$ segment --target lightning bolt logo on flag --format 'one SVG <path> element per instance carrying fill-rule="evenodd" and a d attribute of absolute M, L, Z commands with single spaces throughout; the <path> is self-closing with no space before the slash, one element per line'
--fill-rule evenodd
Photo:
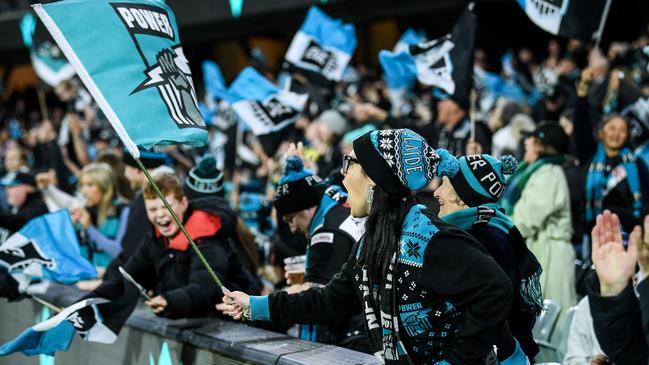
<path fill-rule="evenodd" d="M 74 0 L 70 1 L 34 5 L 34 9 L 104 113 L 133 157 L 139 157 L 138 146 L 148 149 L 159 144 L 183 143 L 197 146 L 204 145 L 207 140 L 206 126 L 199 111 L 189 64 L 181 46 L 174 14 L 166 4 L 152 0 L 116 1 Z"/>

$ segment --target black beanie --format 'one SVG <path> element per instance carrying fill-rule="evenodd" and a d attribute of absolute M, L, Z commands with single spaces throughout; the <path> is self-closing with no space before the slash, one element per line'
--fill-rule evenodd
<path fill-rule="evenodd" d="M 217 169 L 214 157 L 207 155 L 202 158 L 195 167 L 191 169 L 185 179 L 185 183 L 183 187 L 184 192 L 189 200 L 213 196 L 223 197 L 223 173 Z"/>
<path fill-rule="evenodd" d="M 442 171 L 457 171 L 457 161 L 446 150 L 440 149 L 436 150 L 429 146 L 423 137 L 409 129 L 391 129 L 393 130 L 370 131 L 353 141 L 353 149 L 360 164 L 367 175 L 384 191 L 390 194 L 400 196 L 409 196 L 412 192 L 423 188 L 436 176 L 441 176 Z"/>
<path fill-rule="evenodd" d="M 304 169 L 302 159 L 294 155 L 287 158 L 283 174 L 279 181 L 274 198 L 274 205 L 277 211 L 279 217 L 304 210 L 319 205 L 326 187 L 322 179 L 311 171 Z"/>

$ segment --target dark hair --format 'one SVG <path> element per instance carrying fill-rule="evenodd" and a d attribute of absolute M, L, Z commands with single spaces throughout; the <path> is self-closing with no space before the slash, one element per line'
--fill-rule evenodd
<path fill-rule="evenodd" d="M 413 199 L 390 194 L 387 193 L 377 186 L 375 186 L 372 204 L 365 225 L 365 233 L 358 263 L 361 266 L 366 265 L 368 271 L 369 279 L 373 281 L 380 281 L 387 273 L 391 260 L 393 254 L 398 251 L 398 243 L 400 238 L 403 221 L 407 213 L 409 206 L 404 200 Z"/>
<path fill-rule="evenodd" d="M 630 132 L 631 126 L 629 121 L 623 115 L 615 113 L 611 113 L 613 114 L 607 114 L 602 117 L 598 126 L 598 131 L 600 131 L 612 120 L 617 118 L 622 119 L 625 123 L 627 127 L 628 132 Z"/>

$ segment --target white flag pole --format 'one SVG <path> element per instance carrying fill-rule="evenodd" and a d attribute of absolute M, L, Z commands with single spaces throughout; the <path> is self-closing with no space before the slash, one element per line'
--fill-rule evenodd
<path fill-rule="evenodd" d="M 609 11 L 612 0 L 607 0 L 604 9 L 596 35 L 596 37 L 595 48 L 599 48 L 600 43 L 602 38 L 603 32 L 605 26 Z"/>

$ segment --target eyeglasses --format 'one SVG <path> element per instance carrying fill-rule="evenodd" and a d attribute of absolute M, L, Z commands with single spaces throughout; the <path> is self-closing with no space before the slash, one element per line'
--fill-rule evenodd
<path fill-rule="evenodd" d="M 359 160 L 354 157 L 351 156 L 346 154 L 343 157 L 342 165 L 340 173 L 343 175 L 347 174 L 349 169 L 351 165 L 355 163 L 358 164 Z"/>
<path fill-rule="evenodd" d="M 288 224 L 291 224 L 297 215 L 297 213 L 293 213 L 291 214 L 287 214 L 282 217 L 283 221 Z"/>

